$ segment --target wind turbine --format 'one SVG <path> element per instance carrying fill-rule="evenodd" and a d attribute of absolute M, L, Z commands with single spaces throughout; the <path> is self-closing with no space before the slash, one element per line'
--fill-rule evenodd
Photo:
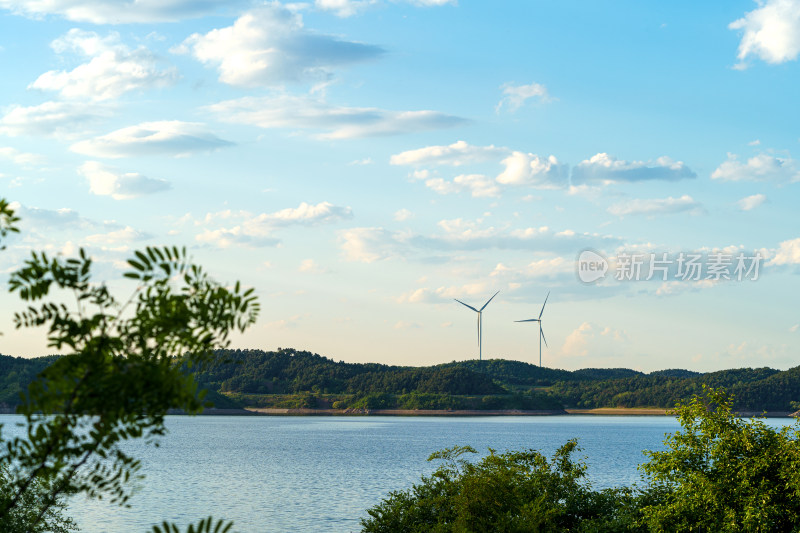
<path fill-rule="evenodd" d="M 550 347 L 547 344 L 546 339 L 543 333 L 542 324 L 542 317 L 543 313 L 547 300 L 549 297 L 549 290 L 539 315 L 538 318 L 534 319 L 519 320 L 514 322 L 538 322 L 540 335 L 539 336 L 539 366 L 542 366 L 541 360 L 542 356 L 542 340 L 544 340 L 545 346 Z"/>
<path fill-rule="evenodd" d="M 482 334 L 482 312 L 488 305 L 491 301 L 499 292 L 498 290 L 479 310 L 457 299 L 453 299 L 461 304 L 478 313 L 477 325 L 478 331 L 479 355 L 479 360 L 482 360 L 482 348 L 481 344 Z"/>

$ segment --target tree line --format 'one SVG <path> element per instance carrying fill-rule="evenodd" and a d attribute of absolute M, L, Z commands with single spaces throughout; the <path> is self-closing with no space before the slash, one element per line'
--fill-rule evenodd
<path fill-rule="evenodd" d="M 395 366 L 372 363 L 347 363 L 302 350 L 280 348 L 274 351 L 231 349 L 218 350 L 200 367 L 189 368 L 200 386 L 209 391 L 208 399 L 218 407 L 282 407 L 380 409 L 540 409 L 622 407 L 650 407 L 671 408 L 681 399 L 700 393 L 703 386 L 723 387 L 733 395 L 735 409 L 750 411 L 794 411 L 800 407 L 800 366 L 784 371 L 767 368 L 745 368 L 703 373 L 680 369 L 659 370 L 648 374 L 626 368 L 606 369 L 591 368 L 572 371 L 544 368 L 522 362 L 498 359 L 461 361 L 426 367 Z M 57 356 L 29 359 L 0 356 L 0 405 L 13 406 L 19 402 L 19 395 L 38 373 L 56 360 Z"/>

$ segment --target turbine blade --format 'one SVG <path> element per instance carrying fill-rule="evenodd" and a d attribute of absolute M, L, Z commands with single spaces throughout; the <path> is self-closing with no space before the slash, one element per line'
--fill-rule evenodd
<path fill-rule="evenodd" d="M 454 299 L 454 300 L 463 305 L 476 312 L 480 312 L 478 310 L 471 306 L 457 299 Z"/>
<path fill-rule="evenodd" d="M 527 319 L 525 320 L 518 320 L 514 322 L 540 322 L 540 320 L 538 319 Z"/>
<path fill-rule="evenodd" d="M 497 294 L 499 294 L 499 291 L 497 291 L 483 306 L 480 310 L 481 311 L 483 311 Z"/>
<path fill-rule="evenodd" d="M 542 329 L 541 328 L 541 322 L 540 325 L 540 333 L 543 340 L 544 340 L 545 346 L 549 348 L 549 346 L 548 345 Z"/>
<path fill-rule="evenodd" d="M 550 292 L 548 291 L 547 295 L 541 310 L 540 313 L 539 317 L 541 320 L 542 315 L 548 299 L 549 297 Z"/>

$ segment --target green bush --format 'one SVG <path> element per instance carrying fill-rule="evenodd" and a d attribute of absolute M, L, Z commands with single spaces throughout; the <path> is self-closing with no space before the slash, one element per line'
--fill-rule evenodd
<path fill-rule="evenodd" d="M 375 533 L 403 532 L 610 531 L 614 529 L 596 529 L 597 525 L 615 522 L 618 508 L 615 501 L 626 497 L 614 491 L 593 492 L 584 479 L 586 467 L 582 462 L 572 460 L 578 444 L 572 440 L 561 446 L 550 460 L 535 450 L 498 454 L 493 450 L 479 462 L 472 463 L 462 458 L 464 454 L 477 452 L 469 446 L 455 447 L 435 453 L 428 459 L 445 461 L 430 477 L 423 477 L 421 483 L 405 491 L 393 492 L 378 505 L 367 511 L 369 518 L 362 519 L 363 531 Z"/>
<path fill-rule="evenodd" d="M 433 474 L 407 490 L 392 492 L 382 502 L 368 510 L 361 522 L 364 532 L 526 532 L 535 531 L 612 532 L 633 531 L 666 533 L 681 532 L 731 533 L 736 532 L 800 532 L 800 422 L 777 430 L 758 419 L 745 420 L 734 416 L 732 398 L 721 389 L 703 388 L 703 393 L 676 407 L 681 429 L 665 439 L 665 451 L 645 452 L 650 461 L 640 466 L 643 476 L 641 486 L 593 491 L 585 479 L 586 465 L 573 459 L 578 443 L 569 440 L 549 461 L 536 450 L 498 454 L 490 449 L 490 454 L 474 464 L 461 457 L 476 450 L 468 446 L 450 448 L 433 454 L 429 459 L 445 461 Z"/>

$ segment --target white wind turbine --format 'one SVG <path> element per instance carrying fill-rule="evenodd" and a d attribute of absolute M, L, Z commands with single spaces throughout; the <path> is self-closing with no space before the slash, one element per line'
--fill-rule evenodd
<path fill-rule="evenodd" d="M 550 347 L 547 344 L 546 339 L 543 333 L 542 324 L 542 317 L 543 313 L 547 300 L 549 297 L 549 290 L 539 315 L 538 318 L 534 319 L 519 320 L 514 322 L 538 322 L 540 335 L 539 336 L 539 365 L 541 368 L 542 364 L 541 360 L 542 358 L 542 340 L 544 340 L 545 346 Z"/>
<path fill-rule="evenodd" d="M 482 360 L 482 347 L 481 343 L 482 337 L 482 312 L 488 305 L 491 301 L 499 292 L 498 290 L 479 310 L 457 299 L 453 299 L 461 304 L 478 313 L 477 325 L 478 331 L 479 355 L 479 360 Z"/>

